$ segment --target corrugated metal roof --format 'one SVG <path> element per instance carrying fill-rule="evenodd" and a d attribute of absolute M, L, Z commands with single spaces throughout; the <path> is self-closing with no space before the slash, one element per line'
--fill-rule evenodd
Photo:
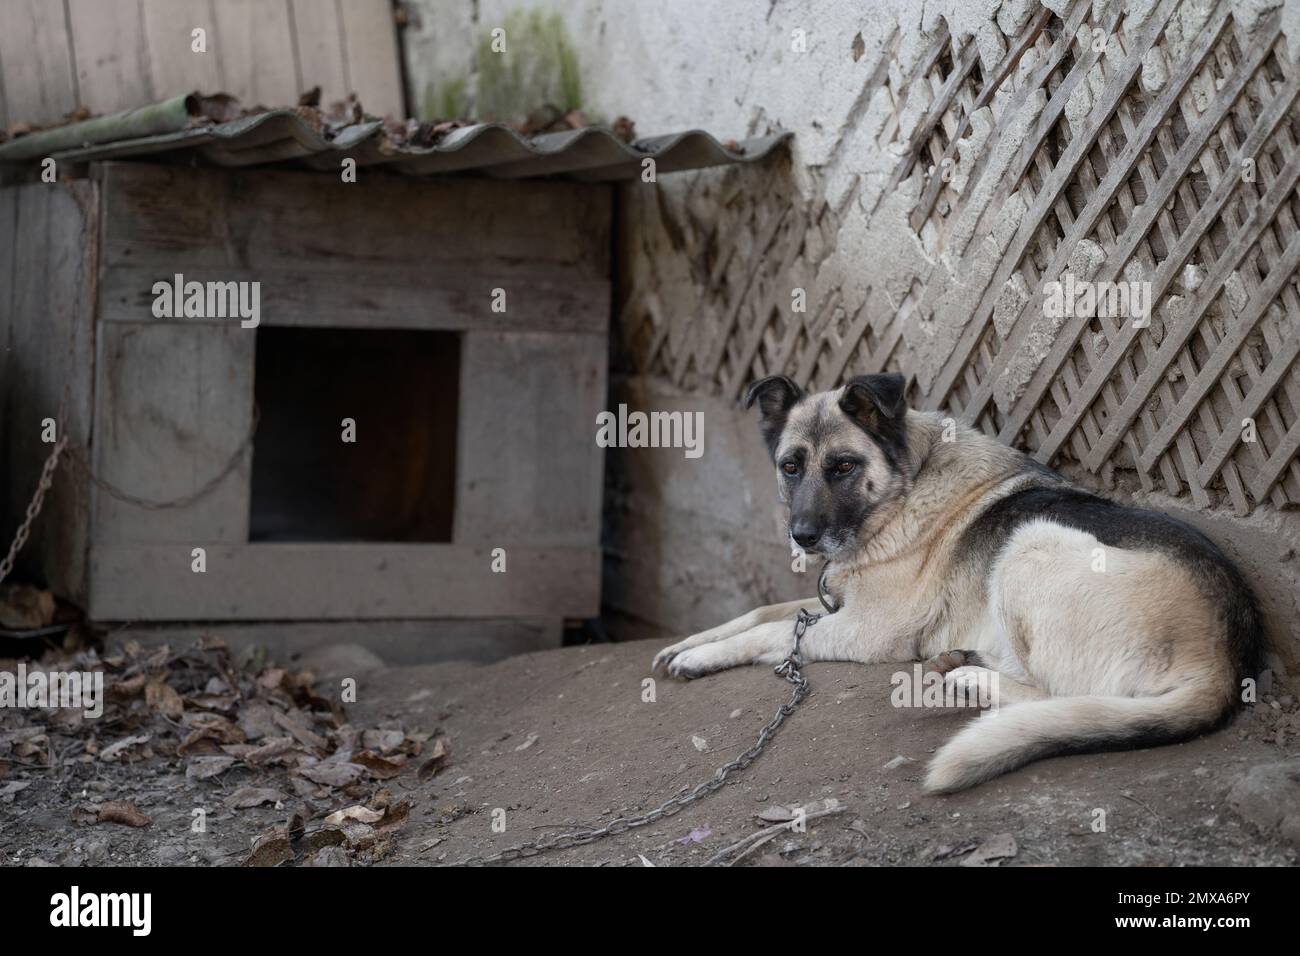
<path fill-rule="evenodd" d="M 699 129 L 624 143 L 605 127 L 593 126 L 562 132 L 524 136 L 501 124 L 478 124 L 450 130 L 432 147 L 396 145 L 384 134 L 382 120 L 369 120 L 338 129 L 329 140 L 293 109 L 276 109 L 222 123 L 191 126 L 192 107 L 186 110 L 187 97 L 139 110 L 37 133 L 0 145 L 0 161 L 20 162 L 50 156 L 60 162 L 86 162 L 130 157 L 192 155 L 205 163 L 221 166 L 288 164 L 336 171 L 344 157 L 354 158 L 359 166 L 385 164 L 406 175 L 477 174 L 500 178 L 555 176 L 594 182 L 639 178 L 645 157 L 654 157 L 657 173 L 756 161 L 767 155 L 792 134 L 780 133 L 726 145 Z M 166 129 L 169 115 L 179 128 Z"/>

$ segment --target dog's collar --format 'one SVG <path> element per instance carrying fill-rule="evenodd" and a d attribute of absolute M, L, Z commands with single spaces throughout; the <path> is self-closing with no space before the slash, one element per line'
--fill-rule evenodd
<path fill-rule="evenodd" d="M 819 576 L 817 584 L 818 596 L 827 614 L 832 614 L 839 610 L 841 605 L 830 592 L 827 582 L 827 578 L 831 563 L 828 559 L 824 564 Z"/>

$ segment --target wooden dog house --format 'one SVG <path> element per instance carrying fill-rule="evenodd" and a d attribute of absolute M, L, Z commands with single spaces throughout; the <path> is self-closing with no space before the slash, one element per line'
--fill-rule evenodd
<path fill-rule="evenodd" d="M 403 176 L 362 166 L 359 182 L 343 182 L 337 155 L 299 147 L 296 158 L 332 172 L 177 164 L 175 148 L 220 163 L 260 163 L 306 141 L 301 134 L 267 136 L 268 124 L 244 123 L 234 139 L 185 129 L 142 162 L 110 159 L 143 152 L 139 143 L 65 149 L 59 161 L 79 173 L 56 183 L 27 181 L 0 189 L 0 346 L 8 532 L 16 524 L 50 448 L 41 423 L 55 418 L 70 438 L 65 460 L 23 560 L 31 572 L 100 621 L 188 621 L 587 618 L 599 614 L 602 454 L 594 439 L 596 415 L 605 405 L 611 286 L 612 180 L 637 176 L 640 155 L 662 155 L 662 170 L 759 157 L 779 138 L 726 151 L 701 133 L 631 148 L 593 130 L 541 149 L 495 127 L 407 161 L 481 173 L 457 177 Z M 179 315 L 156 307 L 158 283 L 258 283 L 258 324 L 227 314 Z"/>

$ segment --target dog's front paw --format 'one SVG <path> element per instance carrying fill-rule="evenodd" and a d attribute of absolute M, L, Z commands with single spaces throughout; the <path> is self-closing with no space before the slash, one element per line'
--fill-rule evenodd
<path fill-rule="evenodd" d="M 682 680 L 694 679 L 721 669 L 727 665 L 716 660 L 711 645 L 703 645 L 673 652 L 664 664 L 663 670 L 670 677 Z M 670 648 L 665 650 L 661 655 L 674 650 Z"/>
<path fill-rule="evenodd" d="M 679 642 L 664 648 L 657 653 L 652 662 L 652 671 L 657 673 L 662 672 L 666 673 L 670 664 L 674 658 L 685 650 L 685 642 Z"/>

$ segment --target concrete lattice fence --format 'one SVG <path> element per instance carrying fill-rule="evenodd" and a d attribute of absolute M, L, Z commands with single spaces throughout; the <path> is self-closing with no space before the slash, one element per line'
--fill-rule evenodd
<path fill-rule="evenodd" d="M 1093 474 L 1244 514 L 1260 503 L 1300 505 L 1300 302 L 1298 298 L 1300 74 L 1284 31 L 1287 12 L 1270 3 L 1029 1 L 991 4 L 995 17 L 965 21 L 950 12 L 922 22 L 921 43 L 897 28 L 883 46 L 830 165 L 853 169 L 855 151 L 884 158 L 852 174 L 820 178 L 811 197 L 784 170 L 700 176 L 684 194 L 645 194 L 631 203 L 635 222 L 653 221 L 676 255 L 635 254 L 635 283 L 624 298 L 623 327 L 633 370 L 667 377 L 676 386 L 733 399 L 755 377 L 782 370 L 815 387 L 830 387 L 852 374 L 897 368 L 913 375 L 914 404 L 951 411 L 1048 462 L 1077 464 Z M 1071 315 L 1044 308 L 1044 286 L 1050 282 L 1137 284 L 1149 294 L 1147 318 L 1085 304 Z M 694 303 L 660 301 L 674 286 L 694 289 Z"/>

